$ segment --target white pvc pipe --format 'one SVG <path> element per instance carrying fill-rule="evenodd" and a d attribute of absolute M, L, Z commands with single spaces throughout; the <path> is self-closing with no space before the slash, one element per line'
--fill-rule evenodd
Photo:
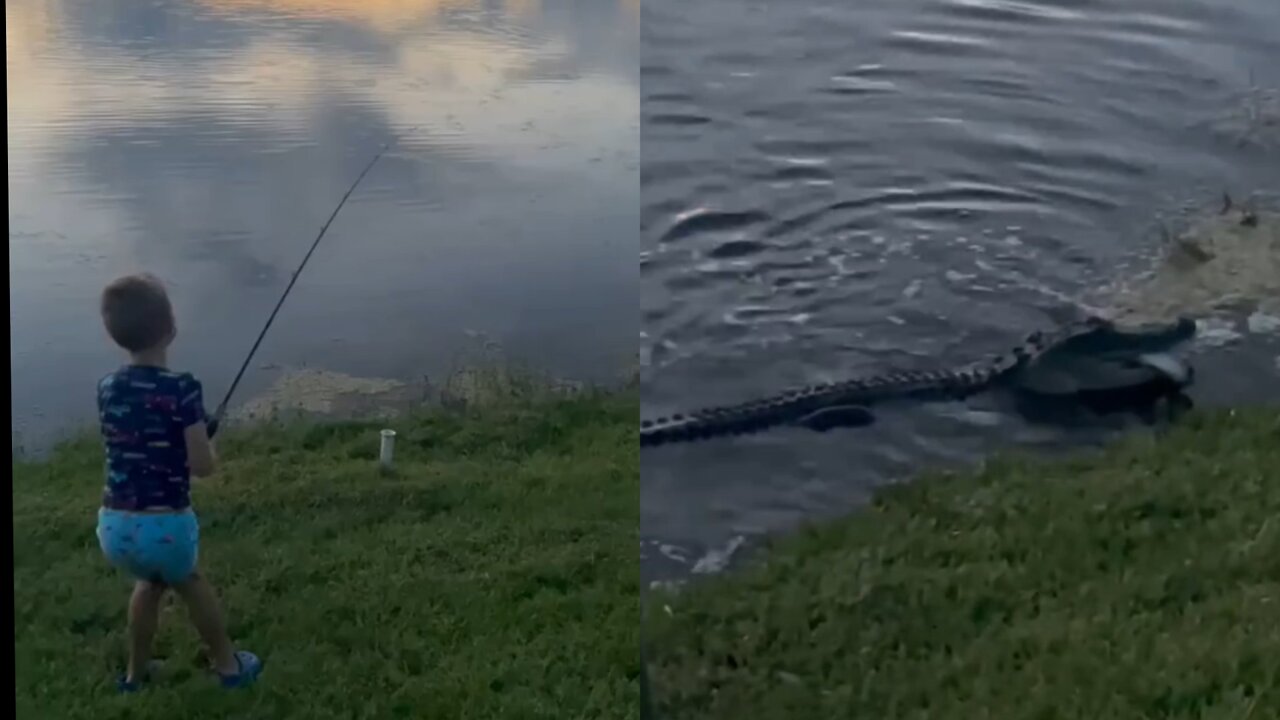
<path fill-rule="evenodd" d="M 379 461 L 383 468 L 389 469 L 392 467 L 396 432 L 390 429 L 385 429 L 380 432 L 381 440 Z"/>

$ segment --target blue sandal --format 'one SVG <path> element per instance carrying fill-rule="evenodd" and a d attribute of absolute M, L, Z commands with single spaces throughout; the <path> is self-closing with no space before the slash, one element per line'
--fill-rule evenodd
<path fill-rule="evenodd" d="M 239 668 L 238 673 L 227 675 L 219 674 L 221 685 L 225 688 L 232 688 L 247 687 L 255 681 L 262 670 L 263 664 L 257 656 L 247 651 L 237 651 L 235 655 Z"/>

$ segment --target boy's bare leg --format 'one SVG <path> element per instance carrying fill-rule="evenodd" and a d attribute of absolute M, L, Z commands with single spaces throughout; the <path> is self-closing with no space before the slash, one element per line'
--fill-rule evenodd
<path fill-rule="evenodd" d="M 134 587 L 129 606 L 129 625 L 130 649 L 126 680 L 130 682 L 140 681 L 145 678 L 151 657 L 152 646 L 158 625 L 161 603 L 166 588 L 163 584 L 144 581 L 137 581 Z"/>
<path fill-rule="evenodd" d="M 238 673 L 240 669 L 232 644 L 227 633 L 220 605 L 213 588 L 200 573 L 196 571 L 183 583 L 175 585 L 175 589 L 187 605 L 191 619 L 209 650 L 210 659 L 218 673 L 225 675 L 232 675 Z"/>

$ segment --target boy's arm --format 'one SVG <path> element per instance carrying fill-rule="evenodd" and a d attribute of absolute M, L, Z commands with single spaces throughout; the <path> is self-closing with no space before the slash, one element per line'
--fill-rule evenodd
<path fill-rule="evenodd" d="M 201 384 L 196 379 L 187 376 L 183 395 L 180 405 L 180 415 L 182 420 L 189 467 L 192 474 L 198 477 L 205 477 L 213 474 L 216 469 L 216 455 L 206 423 Z"/>
<path fill-rule="evenodd" d="M 192 474 L 198 477 L 207 477 L 215 472 L 217 463 L 216 454 L 213 444 L 208 436 L 205 423 L 202 421 L 184 428 L 184 436 L 187 449 L 188 463 Z"/>

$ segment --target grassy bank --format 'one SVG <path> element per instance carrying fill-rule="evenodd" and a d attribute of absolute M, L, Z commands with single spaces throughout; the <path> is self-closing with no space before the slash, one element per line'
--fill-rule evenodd
<path fill-rule="evenodd" d="M 1280 718 L 1280 410 L 1196 415 L 1161 441 L 1136 437 L 1096 455 L 1067 462 L 1003 460 L 977 474 L 933 477 L 885 492 L 867 512 L 781 540 L 751 568 L 687 588 L 682 594 L 651 596 L 652 677 L 664 719 L 731 718 L 827 719 L 832 718 Z"/>
<path fill-rule="evenodd" d="M 165 661 L 156 682 L 136 697 L 117 697 L 113 682 L 125 660 L 125 608 L 130 583 L 102 562 L 93 531 L 102 478 L 101 448 L 93 437 L 71 443 L 44 461 L 13 464 L 16 716 L 25 720 L 217 718 L 633 718 L 638 701 L 638 498 L 637 395 L 630 391 L 564 399 L 503 403 L 391 422 L 398 431 L 396 472 L 386 476 L 375 469 L 379 425 L 356 423 L 262 425 L 251 434 L 229 430 L 220 446 L 224 466 L 217 476 L 195 483 L 194 500 L 202 523 L 201 564 L 225 600 L 233 638 L 262 656 L 267 666 L 259 686 L 243 692 L 225 692 L 204 672 L 197 639 L 176 600 L 165 610 L 157 650 Z"/>

